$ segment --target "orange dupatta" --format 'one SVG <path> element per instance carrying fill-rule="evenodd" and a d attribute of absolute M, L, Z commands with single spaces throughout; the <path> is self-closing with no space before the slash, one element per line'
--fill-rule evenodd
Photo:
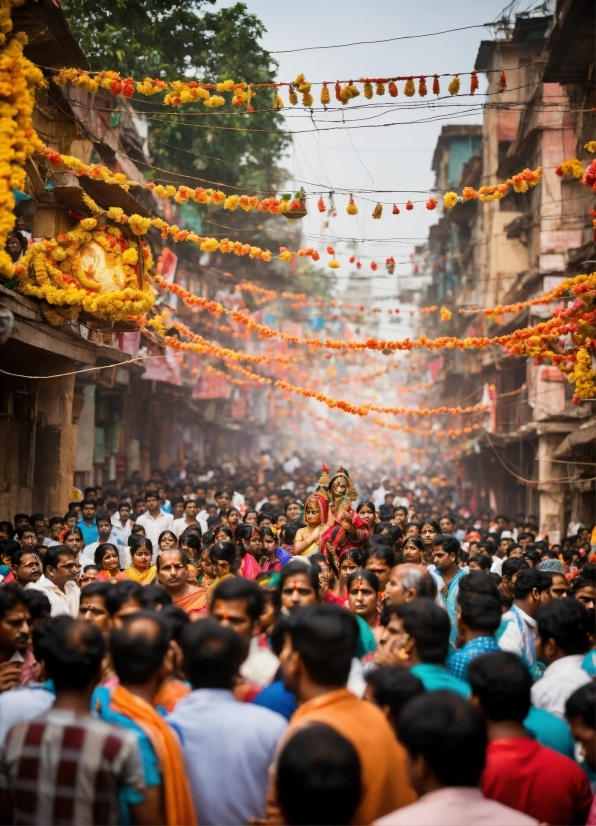
<path fill-rule="evenodd" d="M 167 826 L 197 826 L 197 820 L 179 741 L 175 733 L 151 705 L 131 693 L 119 684 L 111 693 L 111 706 L 113 710 L 130 718 L 140 726 L 149 738 L 162 767 L 163 777 L 165 815 Z"/>
<path fill-rule="evenodd" d="M 123 575 L 125 579 L 129 579 L 137 582 L 143 585 L 147 585 L 152 584 L 157 575 L 157 569 L 156 565 L 152 565 L 144 572 L 139 572 L 132 564 L 126 568 Z"/>

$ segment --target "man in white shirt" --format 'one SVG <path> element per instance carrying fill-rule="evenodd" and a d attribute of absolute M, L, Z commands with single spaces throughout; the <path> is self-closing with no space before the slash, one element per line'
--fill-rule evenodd
<path fill-rule="evenodd" d="M 385 503 L 385 496 L 390 493 L 391 493 L 391 489 L 385 487 L 385 484 L 389 485 L 391 481 L 387 478 L 382 480 L 380 487 L 373 491 L 372 496 L 372 500 L 376 508 L 378 508 Z"/>
<path fill-rule="evenodd" d="M 583 604 L 572 598 L 554 600 L 537 615 L 538 632 L 537 647 L 538 658 L 547 665 L 543 677 L 532 685 L 532 702 L 536 707 L 544 709 L 565 720 L 565 705 L 567 700 L 576 689 L 591 681 L 590 675 L 582 669 L 582 662 L 590 647 L 589 633 L 593 628 L 593 620 Z"/>
<path fill-rule="evenodd" d="M 189 499 L 184 504 L 184 517 L 174 520 L 172 529 L 178 538 L 183 534 L 186 529 L 192 526 L 198 526 L 203 533 L 202 527 L 199 523 L 197 517 L 198 508 L 195 500 Z"/>
<path fill-rule="evenodd" d="M 141 525 L 144 529 L 147 538 L 151 540 L 153 547 L 153 554 L 152 563 L 155 563 L 159 552 L 158 540 L 161 533 L 166 530 L 172 530 L 173 522 L 173 518 L 171 514 L 166 513 L 161 509 L 158 494 L 155 490 L 146 491 L 145 498 L 145 502 L 147 509 L 136 521 L 136 525 Z"/>
<path fill-rule="evenodd" d="M 126 546 L 120 536 L 114 529 L 111 520 L 107 513 L 100 513 L 97 518 L 97 524 L 99 532 L 99 537 L 97 541 L 84 546 L 82 554 L 83 560 L 79 561 L 89 560 L 85 564 L 94 564 L 95 552 L 99 545 L 109 543 L 115 545 L 119 553 Z"/>
<path fill-rule="evenodd" d="M 46 594 L 51 604 L 51 617 L 69 613 L 74 619 L 78 616 L 80 597 L 80 591 L 75 581 L 78 571 L 77 555 L 73 549 L 63 545 L 49 547 L 43 559 L 43 575 L 35 582 L 29 583 L 25 588 L 39 590 Z"/>
<path fill-rule="evenodd" d="M 111 520 L 114 532 L 119 536 L 122 544 L 126 545 L 128 539 L 134 524 L 130 518 L 131 510 L 130 504 L 126 501 L 123 501 L 119 503 L 118 511 L 112 515 Z"/>

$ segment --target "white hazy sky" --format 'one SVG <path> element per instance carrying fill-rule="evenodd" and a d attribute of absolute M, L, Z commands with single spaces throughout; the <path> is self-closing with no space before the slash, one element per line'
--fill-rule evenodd
<path fill-rule="evenodd" d="M 347 195 L 337 195 L 338 218 L 332 219 L 327 230 L 312 198 L 309 215 L 303 222 L 306 243 L 323 251 L 328 243 L 336 247 L 343 268 L 335 274 L 345 276 L 352 267 L 348 264 L 349 244 L 336 238 L 361 240 L 358 250 L 363 260 L 362 275 L 370 273 L 370 260 L 377 260 L 381 277 L 375 277 L 375 294 L 395 295 L 396 280 L 385 275 L 384 260 L 392 254 L 398 263 L 396 274 L 410 275 L 412 265 L 409 257 L 414 245 L 423 241 L 438 215 L 423 208 L 433 184 L 432 156 L 442 125 L 449 123 L 478 123 L 481 119 L 483 79 L 475 98 L 463 97 L 423 107 L 419 96 L 407 100 L 400 82 L 398 99 L 374 97 L 369 103 L 361 96 L 338 111 L 335 107 L 327 113 L 315 112 L 315 124 L 321 131 L 295 134 L 293 148 L 287 162 L 297 188 L 302 181 L 306 190 L 342 188 L 399 191 L 355 196 L 359 207 L 358 217 L 346 216 Z M 275 0 L 248 0 L 248 8 L 262 20 L 267 30 L 262 43 L 279 60 L 279 80 L 290 81 L 302 71 L 311 82 L 364 77 L 471 72 L 481 39 L 492 39 L 491 29 L 479 28 L 419 39 L 283 54 L 283 50 L 428 33 L 489 22 L 499 15 L 504 5 L 503 0 L 478 0 L 474 3 L 451 0 L 378 0 L 372 6 L 352 0 L 304 0 L 296 5 Z M 288 127 L 294 132 L 316 129 L 308 113 L 301 104 L 285 111 Z M 386 201 L 383 218 L 378 222 L 370 217 L 376 200 Z M 403 124 L 376 128 L 355 128 L 361 125 L 399 122 Z M 420 201 L 410 213 L 403 208 L 408 198 Z M 399 204 L 402 214 L 393 217 L 390 210 L 393 200 Z M 393 102 L 388 112 L 373 104 Z M 462 78 L 462 91 L 469 88 L 469 77 Z M 315 106 L 319 100 L 320 87 L 314 87 Z M 443 95 L 450 78 L 441 78 Z M 428 104 L 434 103 L 429 85 Z M 281 94 L 288 104 L 287 88 Z M 323 133 L 330 126 L 341 127 Z M 364 102 L 368 107 L 355 109 Z"/>

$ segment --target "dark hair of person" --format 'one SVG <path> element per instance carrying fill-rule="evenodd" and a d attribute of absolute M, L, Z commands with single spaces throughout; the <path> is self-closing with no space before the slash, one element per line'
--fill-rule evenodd
<path fill-rule="evenodd" d="M 482 594 L 464 594 L 458 601 L 460 606 L 461 614 L 461 620 L 470 630 L 486 632 L 487 636 L 491 636 L 496 632 L 500 625 L 501 619 L 501 605 L 498 598 Z"/>
<path fill-rule="evenodd" d="M 143 526 L 138 524 L 136 524 L 131 528 L 131 532 L 129 536 L 129 541 L 131 537 L 143 538 L 142 534 L 145 530 Z"/>
<path fill-rule="evenodd" d="M 287 511 L 290 505 L 298 505 L 302 511 L 303 506 L 301 502 L 297 500 L 291 500 L 284 506 L 283 510 L 284 514 L 287 514 Z"/>
<path fill-rule="evenodd" d="M 275 532 L 269 525 L 264 528 L 260 529 L 261 536 L 262 540 L 265 536 L 272 537 L 278 544 L 278 536 Z"/>
<path fill-rule="evenodd" d="M 141 547 L 148 549 L 153 554 L 153 543 L 148 537 L 131 534 L 128 538 L 127 543 L 131 550 L 131 557 L 137 549 Z"/>
<path fill-rule="evenodd" d="M 178 546 L 185 544 L 196 553 L 200 552 L 202 550 L 203 542 L 203 538 L 195 530 L 185 530 L 178 539 Z"/>
<path fill-rule="evenodd" d="M 437 533 L 437 534 L 441 535 L 441 531 L 439 523 L 435 519 L 429 518 L 423 518 L 419 524 L 420 532 L 425 525 L 430 525 Z"/>
<path fill-rule="evenodd" d="M 388 546 L 383 543 L 376 543 L 366 549 L 364 555 L 364 564 L 371 559 L 379 559 L 385 561 L 389 568 L 395 567 L 396 562 L 396 555 L 392 547 Z"/>
<path fill-rule="evenodd" d="M 51 615 L 51 604 L 47 595 L 43 591 L 35 589 L 21 589 L 23 600 L 29 609 L 32 622 L 48 619 Z"/>
<path fill-rule="evenodd" d="M 273 509 L 266 509 L 263 507 L 260 512 L 257 516 L 257 526 L 261 527 L 260 526 L 263 521 L 268 520 L 272 522 L 275 521 L 274 517 L 274 513 Z"/>
<path fill-rule="evenodd" d="M 417 653 L 423 663 L 444 664 L 447 658 L 449 647 L 450 625 L 449 614 L 428 598 L 418 598 L 410 602 L 396 607 L 395 613 L 402 621 L 403 627 L 407 634 L 415 640 Z"/>
<path fill-rule="evenodd" d="M 73 535 L 77 535 L 83 540 L 84 538 L 81 529 L 75 526 L 67 530 L 63 537 L 62 541 L 64 542 Z"/>
<path fill-rule="evenodd" d="M 173 531 L 169 530 L 165 530 L 160 533 L 160 534 L 158 538 L 158 546 L 160 546 L 160 544 L 164 536 L 168 535 L 172 537 L 175 541 L 175 547 L 179 546 L 178 545 L 179 540 L 175 533 Z"/>
<path fill-rule="evenodd" d="M 409 700 L 425 692 L 425 688 L 421 680 L 410 671 L 400 666 L 385 666 L 368 671 L 365 675 L 365 681 L 371 687 L 375 703 L 382 708 L 389 707 L 392 725 L 396 726 L 402 709 Z"/>
<path fill-rule="evenodd" d="M 49 519 L 48 526 L 50 528 L 60 524 L 60 525 L 64 524 L 64 518 L 60 516 L 54 516 Z"/>
<path fill-rule="evenodd" d="M 490 721 L 514 720 L 523 723 L 530 709 L 532 678 L 528 669 L 517 655 L 509 652 L 490 652 L 478 656 L 471 661 L 468 667 L 468 679 L 473 695 L 477 697 L 484 713 Z"/>
<path fill-rule="evenodd" d="M 116 546 L 112 543 L 104 543 L 99 545 L 95 550 L 94 555 L 94 559 L 95 563 L 99 568 L 101 570 L 103 566 L 103 560 L 107 553 L 111 550 L 115 552 L 118 556 L 118 550 Z"/>
<path fill-rule="evenodd" d="M 451 691 L 440 690 L 426 693 L 412 699 L 404 708 L 398 720 L 399 739 L 412 757 L 422 756 L 439 782 L 445 786 L 477 787 L 484 767 L 487 737 L 485 724 L 479 711 L 462 697 Z"/>
<path fill-rule="evenodd" d="M 471 570 L 469 574 L 461 578 L 459 582 L 458 603 L 464 595 L 482 595 L 491 597 L 497 601 L 499 597 L 499 591 L 492 579 L 482 572 Z"/>
<path fill-rule="evenodd" d="M 246 610 L 252 621 L 255 622 L 264 610 L 264 597 L 261 588 L 253 581 L 239 577 L 235 578 L 227 579 L 215 585 L 212 591 L 212 598 L 211 605 L 214 606 L 217 600 L 227 601 L 238 600 L 246 601 Z"/>
<path fill-rule="evenodd" d="M 584 576 L 585 568 L 584 568 L 581 575 L 574 578 L 571 582 L 571 587 L 569 592 L 569 596 L 575 597 L 576 593 L 584 588 L 595 587 L 595 583 L 593 579 L 588 578 Z"/>
<path fill-rule="evenodd" d="M 280 530 L 280 539 L 284 545 L 293 545 L 294 540 L 298 531 L 301 527 L 305 527 L 305 523 L 300 521 L 296 521 L 291 523 L 287 523 L 282 526 Z"/>
<path fill-rule="evenodd" d="M 16 522 L 21 520 L 25 520 L 29 523 L 30 518 L 28 514 L 24 513 L 16 513 L 14 517 L 13 521 L 16 525 Z"/>
<path fill-rule="evenodd" d="M 205 550 L 209 550 L 212 544 L 214 543 L 215 533 L 214 531 L 208 531 L 203 534 L 202 539 L 203 545 Z"/>
<path fill-rule="evenodd" d="M 83 508 L 86 506 L 91 505 L 95 508 L 97 508 L 97 503 L 95 499 L 84 498 L 79 504 L 80 504 L 81 508 Z"/>
<path fill-rule="evenodd" d="M 27 605 L 25 596 L 25 591 L 18 586 L 13 584 L 8 584 L 0 587 L 0 619 L 3 618 L 7 611 L 14 609 L 18 605 Z"/>
<path fill-rule="evenodd" d="M 329 556 L 319 553 L 314 553 L 316 554 L 311 554 L 308 558 L 312 565 L 316 565 L 320 570 L 322 565 L 327 564 L 331 571 L 334 578 L 337 578 L 338 574 L 337 568 L 333 559 Z"/>
<path fill-rule="evenodd" d="M 144 606 L 144 587 L 137 582 L 130 580 L 124 580 L 111 585 L 106 595 L 106 608 L 110 616 L 114 616 L 122 606 L 127 602 L 133 600 Z"/>
<path fill-rule="evenodd" d="M 447 520 L 453 525 L 457 524 L 456 523 L 456 518 L 449 514 L 444 514 L 440 517 L 439 522 L 443 520 Z"/>
<path fill-rule="evenodd" d="M 391 539 L 391 543 L 394 544 L 398 543 L 403 537 L 402 529 L 397 525 L 388 521 L 383 521 L 377 524 L 373 533 L 374 538 L 385 536 L 387 536 Z"/>
<path fill-rule="evenodd" d="M 26 555 L 32 554 L 34 556 L 39 560 L 40 556 L 38 552 L 34 549 L 22 548 L 15 542 L 14 544 L 16 547 L 12 553 L 10 554 L 11 564 L 16 567 L 20 565 L 22 558 Z M 7 551 L 2 551 L 5 553 Z"/>
<path fill-rule="evenodd" d="M 213 562 L 222 561 L 229 562 L 231 573 L 237 573 L 239 565 L 238 553 L 236 545 L 230 541 L 219 541 L 214 544 L 210 550 L 210 557 Z"/>
<path fill-rule="evenodd" d="M 159 614 L 162 620 L 168 624 L 171 639 L 179 642 L 184 629 L 190 622 L 190 616 L 181 608 L 173 604 L 168 604 L 163 606 Z"/>
<path fill-rule="evenodd" d="M 142 586 L 142 603 L 144 608 L 151 611 L 159 610 L 159 606 L 163 607 L 172 604 L 172 598 L 166 587 L 154 581 L 154 583 L 146 586 Z"/>
<path fill-rule="evenodd" d="M 351 823 L 360 801 L 361 789 L 361 771 L 358 753 L 352 744 L 332 727 L 320 722 L 315 722 L 300 730 L 289 739 L 279 756 L 276 775 L 277 794 L 280 807 L 284 815 L 284 822 L 292 826 L 316 826 L 323 823 L 330 826 Z"/>
<path fill-rule="evenodd" d="M 502 568 L 502 576 L 510 578 L 516 573 L 521 570 L 530 568 L 530 567 L 526 560 L 520 557 L 514 557 L 503 560 Z"/>
<path fill-rule="evenodd" d="M 74 558 L 78 557 L 75 551 L 66 545 L 49 546 L 42 560 L 43 571 L 45 575 L 48 566 L 56 568 L 59 563 L 61 556 L 68 556 Z"/>
<path fill-rule="evenodd" d="M 107 611 L 107 598 L 109 591 L 114 587 L 110 582 L 95 581 L 87 585 L 81 593 L 81 599 L 94 596 L 98 596 L 104 599 Z"/>
<path fill-rule="evenodd" d="M 458 560 L 461 547 L 459 541 L 454 536 L 447 534 L 439 534 L 433 541 L 433 547 L 441 546 L 445 552 L 449 554 L 449 555 L 454 554 L 456 562 Z"/>
<path fill-rule="evenodd" d="M 279 590 L 281 595 L 285 582 L 288 578 L 295 577 L 302 574 L 308 579 L 317 596 L 320 588 L 318 567 L 312 564 L 306 559 L 302 560 L 297 559 L 291 561 L 283 567 L 280 573 Z"/>
<path fill-rule="evenodd" d="M 421 539 L 419 535 L 412 535 L 403 539 L 402 552 L 406 544 L 411 542 L 420 552 L 424 552 L 424 546 Z"/>
<path fill-rule="evenodd" d="M 410 521 L 405 524 L 403 529 L 404 537 L 407 532 L 409 528 L 416 527 L 420 532 L 421 523 L 413 522 L 415 521 Z"/>
<path fill-rule="evenodd" d="M 350 592 L 353 585 L 360 580 L 366 581 L 377 593 L 381 590 L 378 575 L 371 571 L 364 568 L 355 572 L 348 577 L 347 584 L 347 591 Z"/>
<path fill-rule="evenodd" d="M 333 687 L 345 687 L 355 652 L 359 633 L 357 621 L 351 613 L 338 605 L 330 604 L 307 606 L 291 614 L 288 621 L 287 632 L 291 639 L 293 650 L 298 653 L 310 678 L 319 685 Z"/>
<path fill-rule="evenodd" d="M 502 582 L 502 576 L 495 572 L 489 571 L 489 573 L 488 578 L 493 582 L 494 582 L 498 589 Z"/>
<path fill-rule="evenodd" d="M 4 520 L 0 520 L 0 530 L 6 533 L 11 537 L 14 533 L 14 528 L 13 524 L 9 521 Z M 78 513 L 77 516 L 78 518 Z"/>
<path fill-rule="evenodd" d="M 596 684 L 592 681 L 575 690 L 566 701 L 565 710 L 565 716 L 570 723 L 574 718 L 581 718 L 582 722 L 589 728 L 596 729 Z"/>
<path fill-rule="evenodd" d="M 161 666 L 169 647 L 170 639 L 169 627 L 158 612 L 142 611 L 125 620 L 121 628 L 112 630 L 110 636 L 110 649 L 113 665 L 121 684 L 140 685 L 147 683 Z M 134 629 L 133 625 L 140 623 L 146 626 L 150 623 L 155 627 L 152 633 L 147 627 Z"/>
<path fill-rule="evenodd" d="M 552 577 L 550 573 L 533 568 L 521 569 L 513 585 L 514 599 L 525 599 L 531 592 L 535 588 L 540 594 L 551 587 Z"/>
<path fill-rule="evenodd" d="M 0 553 L 11 557 L 17 550 L 21 550 L 21 545 L 17 541 L 10 539 L 0 540 Z"/>
<path fill-rule="evenodd" d="M 479 565 L 483 572 L 490 572 L 490 568 L 492 567 L 492 560 L 488 557 L 482 554 L 477 553 L 469 559 L 469 563 L 473 562 Z"/>
<path fill-rule="evenodd" d="M 25 533 L 36 533 L 36 530 L 34 526 L 30 524 L 24 524 L 19 527 L 16 531 L 17 536 L 19 543 Z"/>
<path fill-rule="evenodd" d="M 159 496 L 158 491 L 159 490 L 151 489 L 146 491 L 144 495 L 144 499 L 146 502 L 148 498 L 153 497 L 159 500 Z"/>
<path fill-rule="evenodd" d="M 105 522 L 110 524 L 110 529 L 112 525 L 110 515 L 106 512 L 101 512 L 96 515 L 96 524 L 99 525 L 99 522 Z"/>
<path fill-rule="evenodd" d="M 342 563 L 346 560 L 351 560 L 355 562 L 359 567 L 362 567 L 364 563 L 363 556 L 362 552 L 356 548 L 351 548 L 344 551 L 339 555 L 339 560 L 340 568 Z"/>
<path fill-rule="evenodd" d="M 538 626 L 538 634 L 544 644 L 552 638 L 566 656 L 585 654 L 590 648 L 590 634 L 593 630 L 593 621 L 588 610 L 582 603 L 575 599 L 560 599 L 552 601 L 539 611 L 536 617 Z"/>
<path fill-rule="evenodd" d="M 362 508 L 366 506 L 375 514 L 376 512 L 376 508 L 373 502 L 369 500 L 361 500 L 358 504 L 355 511 L 359 514 Z"/>
<path fill-rule="evenodd" d="M 244 514 L 242 518 L 242 520 L 245 524 L 247 521 L 247 517 L 252 514 L 256 514 L 257 516 L 257 522 L 258 520 L 258 512 L 254 509 L 247 509 Z"/>
<path fill-rule="evenodd" d="M 517 538 L 518 543 L 521 540 L 526 539 L 530 539 L 533 541 L 535 537 L 533 533 L 532 533 L 524 531 L 518 533 Z"/>
<path fill-rule="evenodd" d="M 102 661 L 105 651 L 105 645 L 102 634 L 95 624 L 89 622 L 75 620 L 66 614 L 49 619 L 45 624 L 47 633 L 43 638 L 44 661 L 48 676 L 53 681 L 57 691 L 64 688 L 79 691 L 85 690 L 94 679 L 98 678 Z"/>
<path fill-rule="evenodd" d="M 233 681 L 248 653 L 248 643 L 230 628 L 221 625 L 210 618 L 206 618 L 198 622 L 191 623 L 183 630 L 180 641 L 184 657 L 184 670 L 189 681 L 194 689 L 207 688 L 231 689 Z"/>
<path fill-rule="evenodd" d="M 227 537 L 229 542 L 240 542 L 242 538 L 242 534 L 241 527 L 246 527 L 250 528 L 252 526 L 241 524 L 238 525 L 236 531 L 236 535 L 228 525 L 220 525 L 215 528 L 214 532 L 216 535 L 222 533 Z M 227 541 L 225 540 L 218 540 L 221 541 Z"/>

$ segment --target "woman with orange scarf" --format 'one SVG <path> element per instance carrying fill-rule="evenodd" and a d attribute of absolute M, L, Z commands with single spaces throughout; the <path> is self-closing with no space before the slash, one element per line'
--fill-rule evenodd
<path fill-rule="evenodd" d="M 157 575 L 157 569 L 156 565 L 151 565 L 152 553 L 152 544 L 150 540 L 141 536 L 136 542 L 136 547 L 131 548 L 131 565 L 124 570 L 124 579 L 131 579 L 143 585 L 147 585 L 152 584 Z"/>

